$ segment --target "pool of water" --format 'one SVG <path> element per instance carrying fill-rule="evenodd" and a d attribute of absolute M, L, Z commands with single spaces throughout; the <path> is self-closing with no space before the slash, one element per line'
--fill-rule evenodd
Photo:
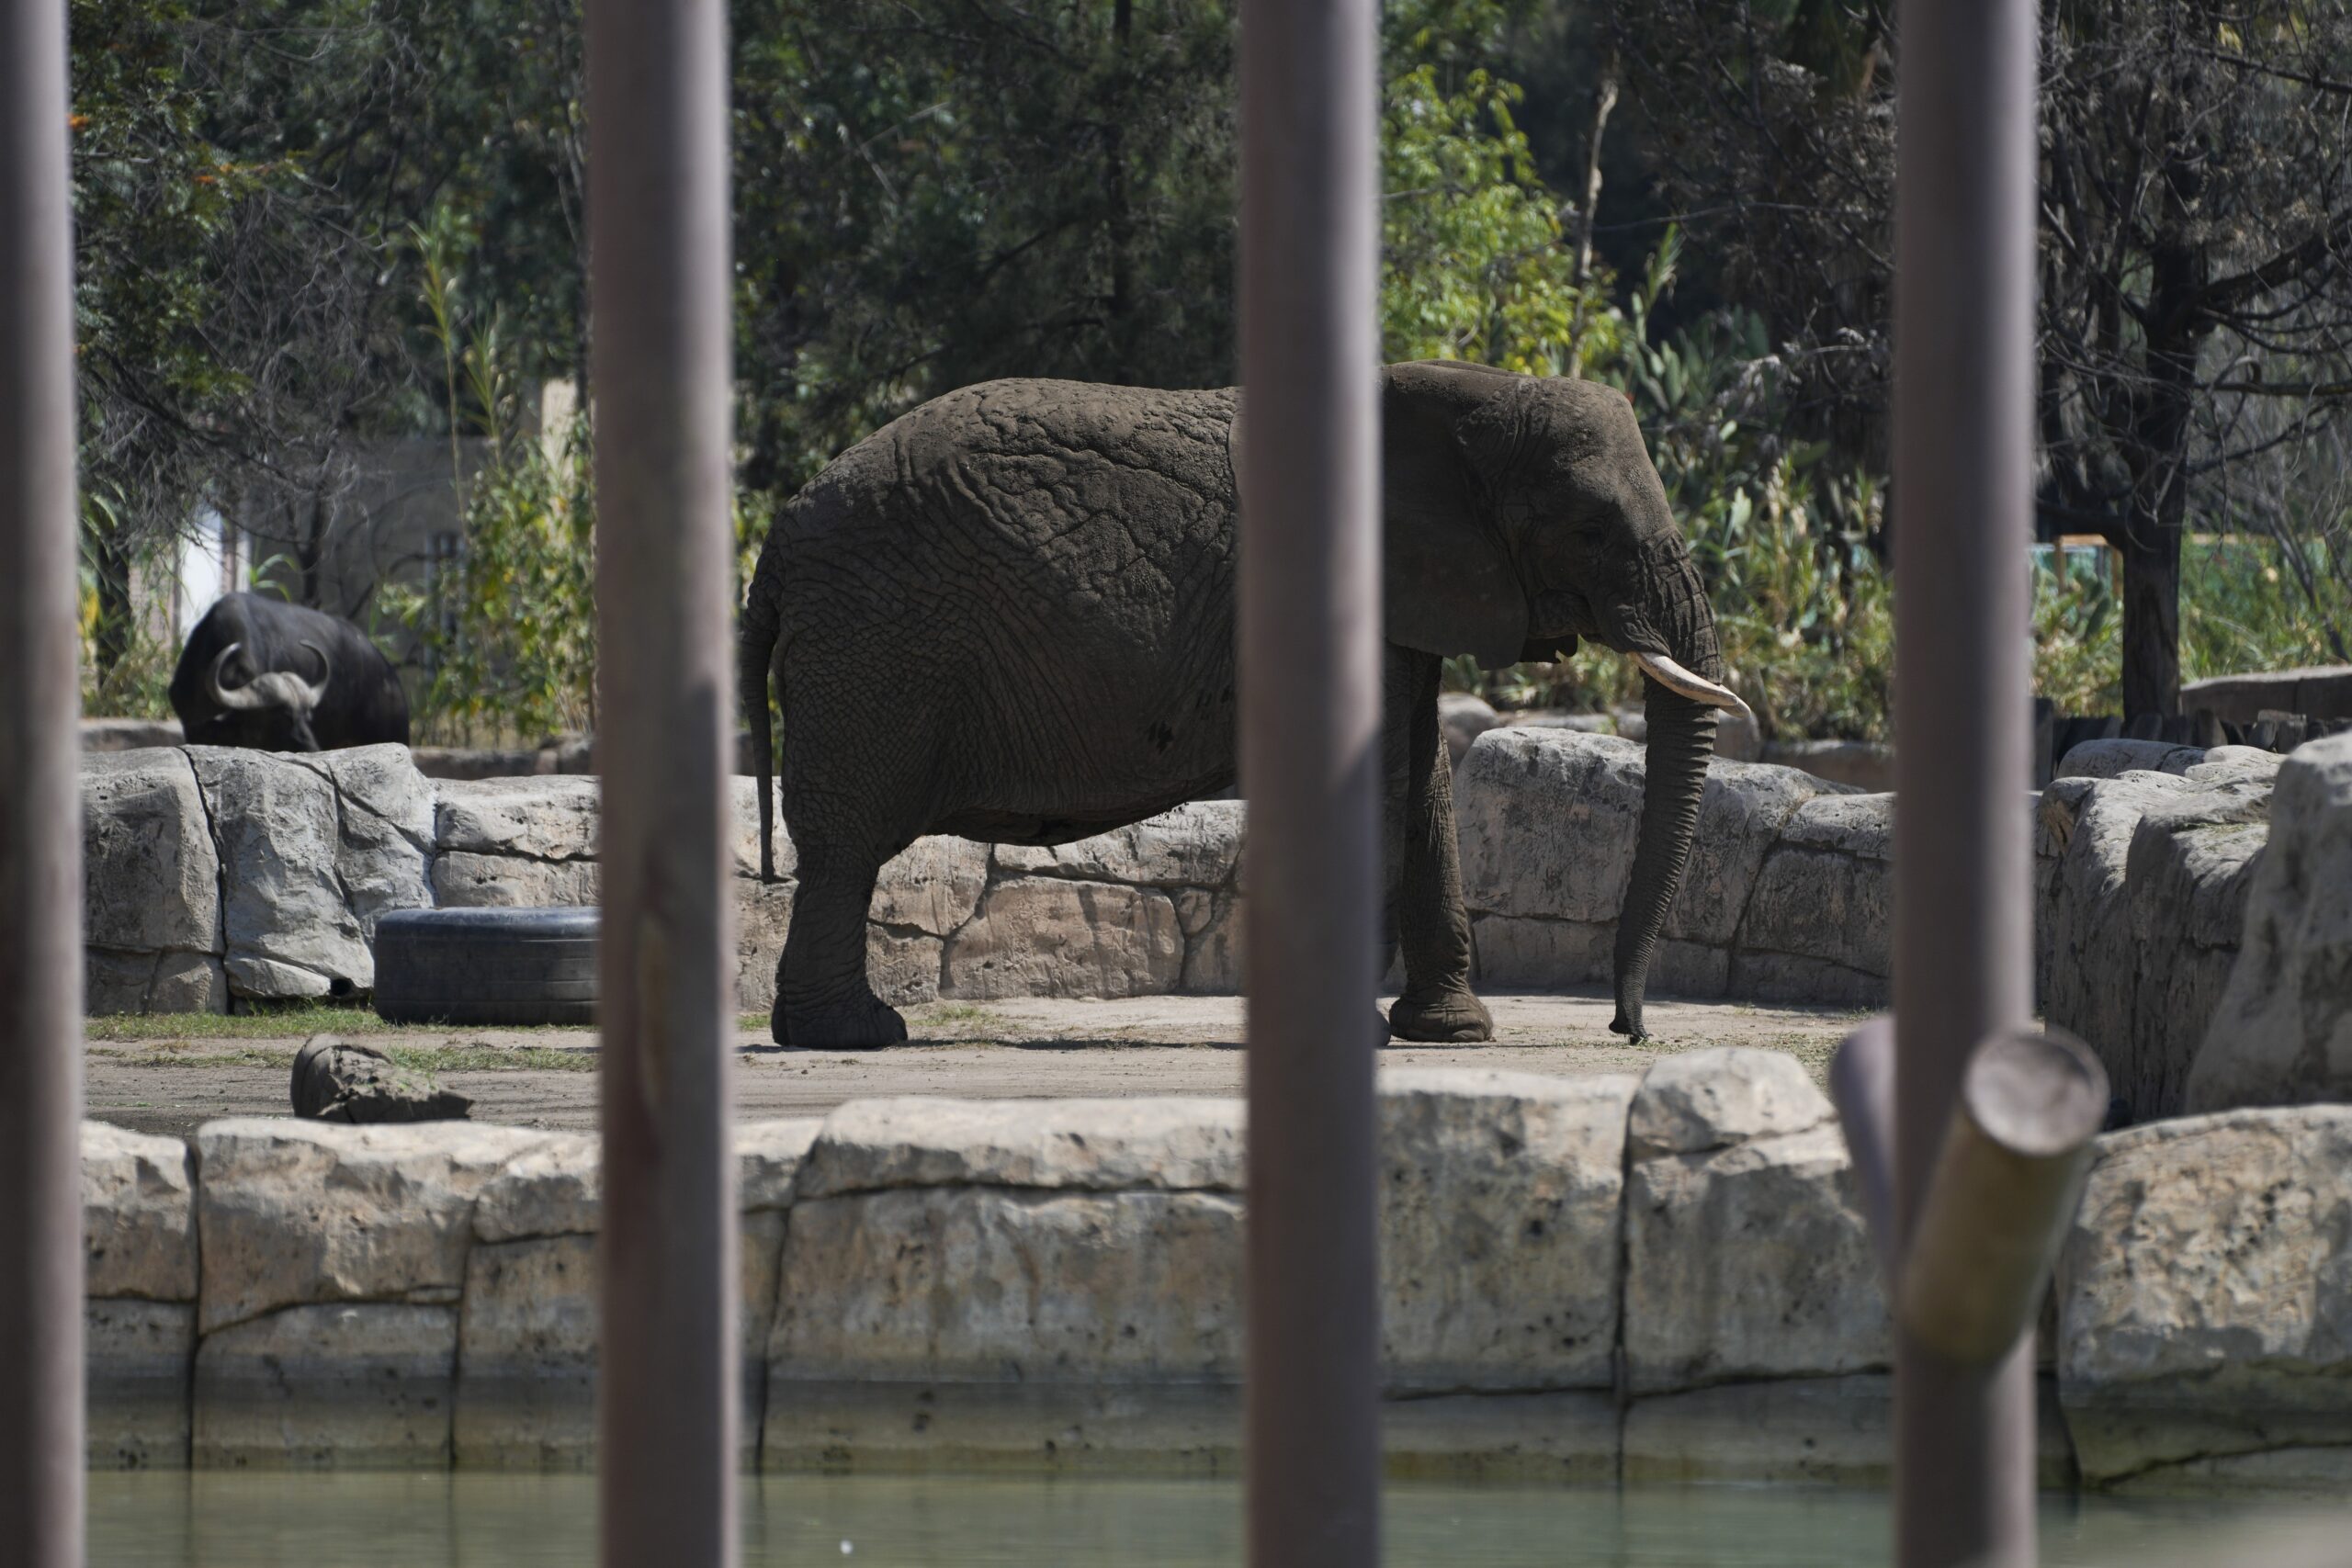
<path fill-rule="evenodd" d="M 588 1477 L 132 1472 L 89 1476 L 90 1560 L 93 1568 L 571 1568 L 594 1562 L 594 1483 Z M 868 1476 L 747 1477 L 742 1490 L 744 1568 L 1233 1568 L 1242 1561 L 1238 1485 L 1231 1482 Z M 1884 1563 L 1891 1506 L 1884 1494 L 1792 1489 L 1603 1490 L 1392 1484 L 1385 1495 L 1385 1560 L 1390 1568 L 1861 1568 Z M 2148 1564 L 2211 1530 L 2230 1543 L 2208 1562 L 2260 1563 L 2265 1538 L 2309 1527 L 2310 1516 L 2249 1504 L 2160 1504 L 2051 1497 L 2041 1510 L 2046 1565 Z"/>

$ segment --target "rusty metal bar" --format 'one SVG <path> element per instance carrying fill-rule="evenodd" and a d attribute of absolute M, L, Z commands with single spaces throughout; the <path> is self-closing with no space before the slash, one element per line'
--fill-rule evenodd
<path fill-rule="evenodd" d="M 1898 689 L 1894 986 L 1897 1031 L 1895 1215 L 1905 1253 L 1976 1043 L 2030 1021 L 2027 725 L 2033 239 L 2036 11 L 2031 0 L 1902 0 L 1899 11 L 1898 175 L 1896 206 L 1894 469 Z M 1896 1547 L 1901 1568 L 2033 1562 L 2034 1396 L 2029 1335 L 1991 1369 L 1957 1364 L 1898 1329 L 1896 1350 Z"/>
<path fill-rule="evenodd" d="M 83 1273 L 79 1174 L 83 968 L 78 767 L 74 405 L 64 0 L 7 0 L 0 6 L 0 1562 L 20 1568 L 77 1568 L 83 1557 Z"/>
<path fill-rule="evenodd" d="M 1368 0 L 1246 0 L 1242 28 L 1240 735 L 1242 779 L 1251 807 L 1247 941 L 1249 1128 L 1247 1494 L 1249 1560 L 1261 1568 L 1369 1568 L 1376 1562 L 1379 1470 L 1374 1063 L 1379 1038 L 1375 946 L 1380 892 L 1376 835 L 1381 686 L 1377 451 L 1375 8 Z"/>
<path fill-rule="evenodd" d="M 710 1568 L 737 1562 L 738 1271 L 730 1107 L 733 941 L 723 831 L 733 728 L 729 648 L 730 343 L 726 54 L 722 0 L 590 0 L 587 9 L 591 344 L 597 507 L 603 910 L 601 932 L 603 1196 L 599 1444 L 601 1557 L 607 1568 Z"/>

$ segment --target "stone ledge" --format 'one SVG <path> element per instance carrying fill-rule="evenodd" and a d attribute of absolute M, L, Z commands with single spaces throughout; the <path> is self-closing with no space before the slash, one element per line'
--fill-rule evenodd
<path fill-rule="evenodd" d="M 1465 1068 L 1390 1070 L 1380 1082 L 1384 1351 L 1390 1466 L 1399 1473 L 1551 1476 L 1651 1478 L 1870 1480 L 1883 1467 L 1886 1324 L 1837 1127 L 1796 1064 L 1770 1052 L 1723 1049 L 1659 1061 L 1645 1077 L 1558 1078 Z M 739 1129 L 745 1462 L 1219 1468 L 1227 1464 L 1243 1357 L 1241 1106 L 1222 1100 L 967 1102 L 852 1102 L 827 1117 Z M 453 1122 L 374 1130 L 245 1119 L 202 1128 L 193 1172 L 168 1143 L 89 1129 L 91 1462 L 572 1468 L 592 1461 L 596 1175 L 589 1140 Z M 2352 1108 L 2234 1111 L 2107 1137 L 2061 1263 L 2054 1313 L 2056 1384 L 2089 1485 L 2314 1485 L 2352 1451 Z M 192 1223 L 203 1248 L 192 1288 L 184 1236 Z"/>

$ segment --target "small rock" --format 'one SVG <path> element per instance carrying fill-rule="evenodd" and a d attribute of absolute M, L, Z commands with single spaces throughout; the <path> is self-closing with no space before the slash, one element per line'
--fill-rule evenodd
<path fill-rule="evenodd" d="M 316 1120 L 353 1123 L 391 1123 L 464 1119 L 470 1108 L 469 1098 L 440 1087 L 429 1073 L 400 1067 L 380 1051 L 323 1034 L 311 1037 L 297 1054 L 292 1070 L 291 1099 L 296 1115 Z"/>
<path fill-rule="evenodd" d="M 1697 1154 L 1764 1137 L 1806 1131 L 1831 1119 L 1833 1107 L 1794 1057 L 1781 1052 L 1747 1047 L 1713 1047 L 1662 1058 L 1649 1068 L 1633 1102 L 1629 1129 L 1636 1159 L 1661 1154 Z"/>

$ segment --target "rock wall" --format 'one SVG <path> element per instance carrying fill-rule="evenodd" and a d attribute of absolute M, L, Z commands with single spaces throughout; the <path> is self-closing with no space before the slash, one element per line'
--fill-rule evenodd
<path fill-rule="evenodd" d="M 1392 1069 L 1380 1082 L 1383 1427 L 1395 1472 L 1595 1479 L 1881 1481 L 1888 1449 L 1888 1324 L 1841 1141 L 1826 1100 L 1790 1057 L 1725 1048 L 1660 1060 L 1645 1075 L 1559 1078 L 1466 1069 Z M 1223 1100 L 980 1101 L 854 1101 L 823 1119 L 739 1127 L 745 1460 L 771 1468 L 964 1464 L 1227 1471 L 1238 1456 L 1245 1172 L 1241 1104 Z M 236 1120 L 205 1126 L 190 1146 L 88 1123 L 84 1139 L 93 1464 L 574 1468 L 593 1463 L 598 1179 L 593 1138 L 455 1123 L 382 1129 Z M 2240 1111 L 2108 1137 L 2059 1269 L 2043 1477 L 2150 1488 L 2223 1483 L 2339 1489 L 2351 1475 L 2352 1111 Z"/>

